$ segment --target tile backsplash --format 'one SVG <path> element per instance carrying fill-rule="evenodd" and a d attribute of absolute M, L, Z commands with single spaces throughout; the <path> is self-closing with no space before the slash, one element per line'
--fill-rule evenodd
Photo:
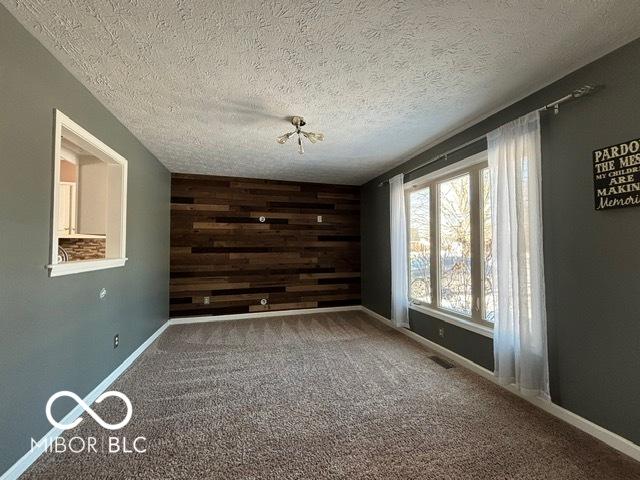
<path fill-rule="evenodd" d="M 68 257 L 68 261 L 88 260 L 97 259 L 104 259 L 106 255 L 106 240 L 103 238 L 59 238 L 59 247 L 63 248 L 67 253 Z"/>

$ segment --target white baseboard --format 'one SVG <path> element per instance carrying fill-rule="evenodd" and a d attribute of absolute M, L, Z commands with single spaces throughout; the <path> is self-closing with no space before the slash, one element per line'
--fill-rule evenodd
<path fill-rule="evenodd" d="M 640 462 L 640 446 L 550 401 L 523 395 L 514 387 L 500 384 L 493 373 L 485 368 L 460 355 L 405 328 L 396 328 L 389 319 L 361 305 L 361 310 L 390 327 L 413 339 L 419 343 L 459 365 L 493 382 L 548 413 L 590 435 L 635 460 Z"/>
<path fill-rule="evenodd" d="M 151 344 L 154 340 L 160 336 L 169 325 L 167 321 L 130 355 L 108 376 L 89 393 L 83 400 L 90 406 Z M 37 446 L 29 451 L 14 464 L 3 474 L 0 476 L 0 480 L 15 480 L 35 462 L 46 449 L 63 431 L 57 428 L 53 428 L 38 441 Z M 61 420 L 60 423 L 67 424 L 72 422 L 83 414 L 84 410 L 78 405 Z"/>
<path fill-rule="evenodd" d="M 235 314 L 210 316 L 181 317 L 177 317 L 169 319 L 169 325 L 176 325 L 197 323 L 216 322 L 234 320 L 240 320 L 256 318 L 284 316 L 297 315 L 314 314 L 319 313 L 361 310 L 361 305 L 353 305 L 349 306 L 329 307 L 288 310 L 278 310 Z"/>

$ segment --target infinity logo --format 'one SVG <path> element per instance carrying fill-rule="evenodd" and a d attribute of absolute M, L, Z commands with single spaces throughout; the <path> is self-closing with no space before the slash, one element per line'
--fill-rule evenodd
<path fill-rule="evenodd" d="M 132 404 L 127 396 L 117 391 L 107 391 L 100 395 L 94 402 L 101 403 L 104 399 L 115 396 L 123 400 L 127 408 L 127 413 L 125 417 L 121 422 L 114 424 L 110 424 L 106 422 L 91 409 L 90 406 L 74 393 L 70 391 L 60 391 L 50 397 L 46 405 L 46 414 L 48 421 L 55 427 L 64 430 L 68 430 L 76 427 L 84 418 L 80 417 L 68 424 L 63 424 L 56 421 L 51 414 L 51 408 L 55 400 L 64 396 L 71 398 L 98 423 L 104 428 L 110 430 L 117 430 L 127 425 L 131 418 L 132 414 Z"/>

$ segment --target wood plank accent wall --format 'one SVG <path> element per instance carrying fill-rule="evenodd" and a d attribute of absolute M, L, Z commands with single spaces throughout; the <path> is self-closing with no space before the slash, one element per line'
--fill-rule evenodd
<path fill-rule="evenodd" d="M 213 315 L 360 304 L 360 210 L 359 187 L 184 174 L 173 174 L 171 208 L 171 263 L 170 316 Z M 261 299 L 267 299 L 267 305 L 261 305 Z M 322 222 L 316 220 L 320 214 Z"/>

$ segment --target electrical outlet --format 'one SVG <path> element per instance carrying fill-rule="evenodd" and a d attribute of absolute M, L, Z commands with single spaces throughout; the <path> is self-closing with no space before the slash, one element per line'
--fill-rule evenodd
<path fill-rule="evenodd" d="M 204 298 L 203 296 L 203 304 L 208 305 L 210 304 L 210 298 L 209 296 L 205 296 Z"/>
<path fill-rule="evenodd" d="M 439 337 L 444 338 L 445 336 L 445 332 L 444 327 L 440 327 L 438 330 L 438 333 Z"/>
<path fill-rule="evenodd" d="M 114 349 L 118 347 L 119 345 L 119 334 L 115 334 L 113 340 L 113 347 Z"/>
<path fill-rule="evenodd" d="M 318 215 L 317 217 L 317 221 L 318 223 L 322 223 L 323 222 L 323 218 L 322 215 Z"/>

